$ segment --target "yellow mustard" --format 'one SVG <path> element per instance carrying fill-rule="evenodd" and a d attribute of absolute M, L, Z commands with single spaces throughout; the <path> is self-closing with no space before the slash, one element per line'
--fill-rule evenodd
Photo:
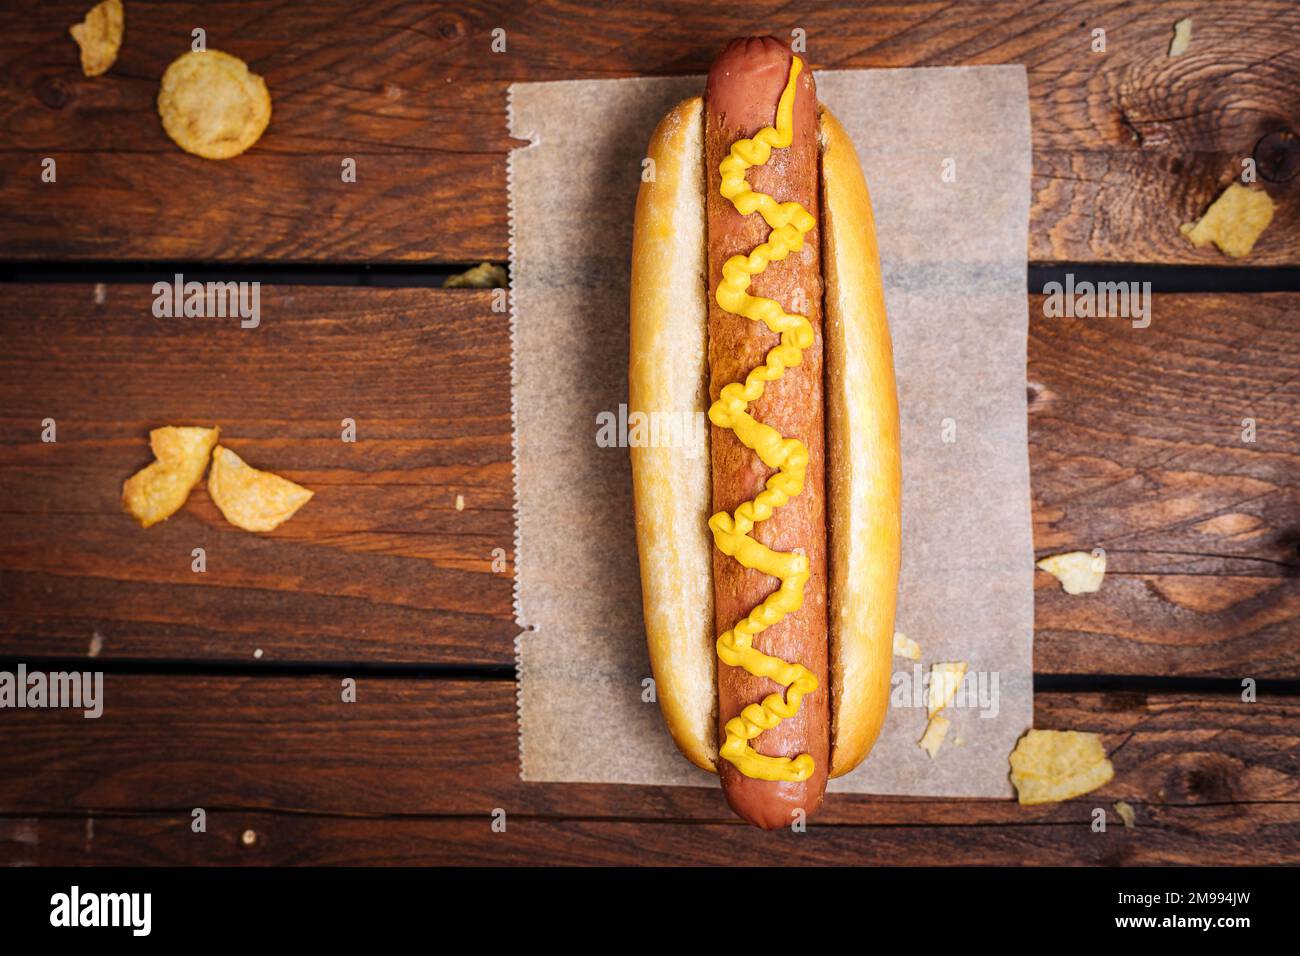
<path fill-rule="evenodd" d="M 752 369 L 744 381 L 727 384 L 709 410 L 710 420 L 720 428 L 728 428 L 769 467 L 777 469 L 757 498 L 740 505 L 732 515 L 721 511 L 708 520 L 717 548 L 744 566 L 781 579 L 780 587 L 716 642 L 722 662 L 786 686 L 786 692 L 769 694 L 760 704 L 752 704 L 726 723 L 720 754 L 746 776 L 765 780 L 803 781 L 815 770 L 812 757 L 805 753 L 793 758 L 761 755 L 748 742 L 798 712 L 803 696 L 817 690 L 818 680 L 805 666 L 764 654 L 752 647 L 752 637 L 801 608 L 810 565 L 805 554 L 775 552 L 749 536 L 754 527 L 803 490 L 808 456 L 805 445 L 752 418 L 747 406 L 764 395 L 765 383 L 781 379 L 785 369 L 800 364 L 803 352 L 814 342 L 814 330 L 806 316 L 787 314 L 775 300 L 748 294 L 751 278 L 765 270 L 768 264 L 800 250 L 816 219 L 798 202 L 777 203 L 772 196 L 752 191 L 745 179 L 746 169 L 767 163 L 773 148 L 789 148 L 793 138 L 793 111 L 797 79 L 804 64 L 794 56 L 787 84 L 778 103 L 775 128 L 765 127 L 751 139 L 737 140 L 721 165 L 721 194 L 744 216 L 759 212 L 771 229 L 768 239 L 747 255 L 734 255 L 723 265 L 723 277 L 714 295 L 718 304 L 728 312 L 761 321 L 782 340 L 767 353 L 765 364 Z"/>

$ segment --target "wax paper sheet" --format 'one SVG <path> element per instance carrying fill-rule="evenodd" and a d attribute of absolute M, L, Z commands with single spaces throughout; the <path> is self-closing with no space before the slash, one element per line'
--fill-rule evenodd
<path fill-rule="evenodd" d="M 879 741 L 861 768 L 831 783 L 831 791 L 986 797 L 1010 795 L 1007 756 L 1032 719 L 1033 568 L 1026 419 L 1027 244 L 1031 151 L 1026 79 L 1021 66 L 817 72 L 820 99 L 836 114 L 856 144 L 872 192 L 900 394 L 903 464 L 903 558 L 897 627 L 922 646 L 920 663 L 895 657 L 894 698 Z M 703 90 L 702 76 L 513 85 L 510 90 L 510 132 L 531 143 L 510 155 L 513 393 L 517 522 L 517 592 L 521 774 L 525 780 L 716 786 L 716 777 L 696 769 L 677 753 L 644 684 L 650 673 L 642 623 L 628 450 L 598 443 L 598 416 L 627 402 L 628 287 L 633 209 L 646 145 L 657 122 L 672 105 Z M 936 760 L 916 746 L 927 724 L 922 678 L 933 661 L 969 661 L 968 693 L 944 712 L 953 725 Z"/>

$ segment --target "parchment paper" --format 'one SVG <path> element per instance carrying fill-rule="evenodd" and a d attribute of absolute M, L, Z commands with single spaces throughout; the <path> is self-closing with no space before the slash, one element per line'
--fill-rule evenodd
<path fill-rule="evenodd" d="M 831 789 L 896 795 L 1009 796 L 1007 755 L 1032 720 L 1032 552 L 1026 424 L 1027 238 L 1031 152 L 1025 72 L 1009 66 L 817 72 L 819 96 L 836 114 L 856 144 L 872 192 L 900 392 L 904 481 L 903 560 L 897 628 L 921 644 L 925 672 L 934 661 L 961 660 L 997 683 L 997 716 L 983 718 L 977 700 L 944 711 L 954 724 L 934 761 L 916 745 L 927 724 L 923 692 L 912 690 L 913 662 L 895 657 L 895 699 L 876 748 L 858 771 L 831 783 Z M 597 415 L 627 402 L 628 288 L 632 216 L 645 148 L 655 124 L 674 103 L 703 90 L 702 76 L 514 85 L 510 90 L 510 134 L 532 142 L 510 155 L 513 395 L 517 496 L 517 586 L 521 774 L 525 780 L 717 785 L 678 754 L 655 704 L 642 700 L 649 667 L 642 622 L 628 450 L 597 445 Z"/>

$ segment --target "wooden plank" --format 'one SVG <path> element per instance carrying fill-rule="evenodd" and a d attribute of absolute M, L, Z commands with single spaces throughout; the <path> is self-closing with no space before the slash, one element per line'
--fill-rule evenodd
<path fill-rule="evenodd" d="M 242 330 L 236 319 L 154 319 L 147 286 L 105 286 L 100 305 L 88 286 L 0 287 L 0 367 L 0 591 L 0 649 L 17 654 L 247 661 L 340 660 L 505 664 L 513 662 L 511 592 L 513 549 L 507 321 L 483 291 L 451 295 L 428 289 L 262 288 L 260 327 Z M 200 484 L 182 511 L 161 525 L 141 530 L 120 508 L 121 481 L 149 462 L 148 429 L 165 424 L 221 424 L 224 442 L 253 465 L 279 472 L 317 491 L 313 501 L 277 531 L 262 536 L 227 524 Z M 41 421 L 55 419 L 58 442 L 41 442 Z M 342 442 L 341 421 L 355 420 L 357 442 Z M 192 549 L 206 550 L 206 573 L 194 573 Z M 504 571 L 492 570 L 497 549 Z"/>
<path fill-rule="evenodd" d="M 730 814 L 714 789 L 524 784 L 518 776 L 514 682 L 358 677 L 355 703 L 344 703 L 340 676 L 240 677 L 106 674 L 104 715 L 94 721 L 68 710 L 0 710 L 7 738 L 23 743 L 0 756 L 0 813 L 185 810 L 196 806 L 320 813 L 460 815 L 488 814 L 497 807 L 525 815 L 727 819 Z M 1248 706 L 1234 695 L 1050 692 L 1037 694 L 1035 726 L 1100 732 L 1116 765 L 1116 779 L 1097 795 L 1082 800 L 1090 808 L 1103 798 L 1161 805 L 1295 801 L 1300 785 L 1292 754 L 1297 742 L 1296 699 L 1267 696 Z M 1076 819 L 1081 803 L 1023 809 L 1012 801 L 911 800 L 832 794 L 818 820 L 844 823 L 1057 821 Z"/>
<path fill-rule="evenodd" d="M 66 26 L 84 16 L 84 3 L 63 0 L 9 5 L 0 15 L 0 61 L 6 64 L 0 121 L 0 258 L 457 261 L 505 257 L 505 99 L 501 83 L 449 82 L 471 60 L 464 32 L 468 24 L 450 8 L 418 2 L 372 4 L 240 2 L 132 5 L 120 57 L 108 75 L 94 79 L 83 78 Z M 234 161 L 214 162 L 185 154 L 166 137 L 155 107 L 159 79 L 172 59 L 189 50 L 194 27 L 203 26 L 210 47 L 238 55 L 266 78 L 273 97 L 273 123 L 254 149 Z M 57 161 L 58 183 L 41 183 L 41 162 L 48 156 Z M 356 161 L 356 182 L 342 181 L 344 159 Z M 483 3 L 474 18 L 488 17 Z"/>
<path fill-rule="evenodd" d="M 938 866 L 947 865 L 1053 866 L 1222 865 L 1294 865 L 1300 814 L 1293 803 L 1277 806 L 1169 807 L 1156 810 L 1135 829 L 1125 829 L 1110 810 L 1106 833 L 1092 833 L 1084 817 L 1062 824 L 826 826 L 812 824 L 806 833 L 765 833 L 743 825 L 701 822 L 538 819 L 508 817 L 505 833 L 491 831 L 489 818 L 364 818 L 217 811 L 208 815 L 204 834 L 193 833 L 189 814 L 151 814 L 143 816 L 0 817 L 0 866 L 329 866 L 528 865 L 775 866 L 808 865 Z"/>
<path fill-rule="evenodd" d="M 1071 597 L 1042 571 L 1036 577 L 1035 669 L 1040 672 L 1300 677 L 1295 634 L 1300 625 L 1300 531 L 1295 524 L 1300 502 L 1300 330 L 1295 321 L 1300 298 L 1293 295 L 1202 295 L 1154 296 L 1149 328 L 1136 328 L 1130 320 L 1045 318 L 1042 297 L 1032 297 L 1029 350 L 1030 450 L 1036 549 L 1041 554 L 1100 547 L 1107 551 L 1108 575 L 1100 593 Z"/>
<path fill-rule="evenodd" d="M 1284 153 L 1258 145 L 1265 136 L 1292 128 L 1300 109 L 1300 9 L 1286 0 L 1264 0 L 1223 13 L 1212 0 L 1165 5 L 1152 0 L 1131 3 L 1010 0 L 975 3 L 906 2 L 875 6 L 830 5 L 792 15 L 784 3 L 759 3 L 738 24 L 733 7 L 675 0 L 649 8 L 544 0 L 513 11 L 488 2 L 439 3 L 383 0 L 361 6 L 333 0 L 304 5 L 254 2 L 146 4 L 133 7 L 120 60 L 104 78 L 84 79 L 65 28 L 85 13 L 80 1 L 10 4 L 0 15 L 0 103 L 0 258 L 456 262 L 507 257 L 505 91 L 512 81 L 702 73 L 722 42 L 737 32 L 806 30 L 809 60 L 819 69 L 1022 63 L 1028 73 L 1035 150 L 1030 258 L 1041 261 L 1228 263 L 1213 250 L 1193 250 L 1176 228 L 1199 213 L 1258 150 L 1262 184 L 1279 203 L 1277 219 L 1247 263 L 1273 265 L 1300 263 L 1300 231 L 1285 227 L 1300 217 L 1300 180 L 1275 171 Z M 193 25 L 205 24 L 211 45 L 240 55 L 266 77 L 275 101 L 273 124 L 254 150 L 232 162 L 213 163 L 183 154 L 164 137 L 154 107 L 158 79 L 171 59 L 188 48 Z M 1189 54 L 1167 58 L 1173 20 L 1188 15 L 1196 25 Z M 348 156 L 358 161 L 358 182 L 342 184 L 339 164 Z M 58 160 L 58 184 L 40 183 L 41 160 Z M 494 29 L 506 30 L 507 51 L 491 53 Z M 1092 52 L 1093 29 L 1106 30 L 1106 52 Z"/>
<path fill-rule="evenodd" d="M 522 783 L 516 773 L 514 687 L 510 682 L 360 678 L 355 703 L 342 703 L 336 677 L 238 678 L 111 674 L 106 677 L 104 715 L 91 721 L 72 711 L 0 710 L 7 746 L 0 758 L 0 862 L 113 862 L 441 862 L 610 862 L 635 858 L 640 845 L 651 862 L 757 861 L 772 848 L 731 818 L 717 789 Z M 1117 770 L 1115 780 L 1096 793 L 1059 805 L 1023 808 L 1011 800 L 950 800 L 831 795 L 807 836 L 790 845 L 809 861 L 1012 863 L 1017 855 L 1038 862 L 1238 862 L 1246 841 L 1256 862 L 1283 862 L 1300 850 L 1300 775 L 1294 762 L 1300 702 L 1283 696 L 1245 705 L 1229 694 L 1043 693 L 1036 698 L 1036 726 L 1100 731 Z M 1113 817 L 1106 838 L 1090 831 L 1091 811 L 1122 799 L 1137 808 L 1138 829 L 1124 832 Z M 189 831 L 192 809 L 209 812 L 209 833 L 201 839 Z M 506 810 L 508 840 L 490 832 L 491 814 Z M 251 849 L 236 839 L 248 827 L 261 835 Z M 143 820 L 114 819 L 123 814 L 146 814 Z"/>
<path fill-rule="evenodd" d="M 512 664 L 511 573 L 491 569 L 495 547 L 512 563 L 508 330 L 485 292 L 311 287 L 262 288 L 264 327 L 242 331 L 231 319 L 152 319 L 146 286 L 105 286 L 101 305 L 89 286 L 0 286 L 0 501 L 0 654 L 82 657 L 95 645 L 102 659 L 249 660 L 258 648 L 265 660 Z M 1032 297 L 1029 351 L 1030 443 L 1036 544 L 1040 553 L 1105 547 L 1112 571 L 1101 593 L 1072 598 L 1038 574 L 1036 664 L 1038 672 L 1300 677 L 1300 652 L 1289 638 L 1300 620 L 1295 519 L 1300 471 L 1300 295 L 1155 296 L 1151 327 L 1139 330 L 1123 319 L 1048 319 Z M 177 517 L 143 532 L 118 506 L 121 481 L 148 461 L 147 430 L 167 422 L 220 422 L 231 445 L 255 464 L 281 471 L 319 491 L 309 507 L 269 537 L 246 534 L 226 524 L 200 486 Z M 348 446 L 337 439 L 342 418 L 356 418 L 361 441 Z M 58 444 L 39 442 L 41 420 L 58 421 Z M 208 549 L 207 574 L 191 572 L 191 548 Z M 1241 418 L 1257 420 L 1256 442 L 1241 442 Z"/>

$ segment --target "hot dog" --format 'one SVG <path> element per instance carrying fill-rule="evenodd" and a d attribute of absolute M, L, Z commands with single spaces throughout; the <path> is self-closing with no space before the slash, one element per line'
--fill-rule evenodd
<path fill-rule="evenodd" d="M 689 760 L 719 773 L 727 800 L 739 816 L 763 828 L 783 827 L 816 812 L 829 777 L 845 773 L 867 756 L 886 709 L 899 555 L 899 466 L 897 401 L 869 196 L 852 144 L 835 119 L 818 104 L 812 74 L 784 43 L 767 37 L 734 40 L 710 69 L 704 99 L 685 100 L 662 121 L 649 144 L 655 175 L 640 186 L 634 227 L 628 412 L 707 411 L 712 428 L 704 462 L 673 447 L 632 448 L 635 509 L 648 646 L 662 711 L 674 740 Z"/>
<path fill-rule="evenodd" d="M 745 178 L 753 192 L 769 195 L 778 203 L 797 202 L 812 222 L 797 248 L 751 277 L 747 293 L 772 299 L 790 313 L 802 314 L 811 328 L 811 344 L 801 350 L 799 363 L 785 369 L 779 379 L 766 383 L 761 397 L 747 404 L 749 415 L 802 445 L 807 460 L 800 492 L 755 526 L 751 537 L 777 552 L 805 555 L 809 567 L 800 609 L 753 636 L 752 646 L 762 653 L 806 667 L 821 688 L 827 687 L 826 540 L 824 505 L 824 415 L 821 320 L 822 286 L 818 221 L 818 163 L 816 95 L 811 73 L 803 70 L 795 80 L 790 146 L 772 150 L 766 163 L 749 168 Z M 775 123 L 775 109 L 790 76 L 792 53 L 771 37 L 734 40 L 713 63 L 705 88 L 706 199 L 710 290 L 724 281 L 723 264 L 734 255 L 746 256 L 766 240 L 771 229 L 761 214 L 742 215 L 721 192 L 721 166 L 738 142 Z M 829 696 L 823 691 L 806 694 L 798 711 L 752 742 L 756 751 L 769 756 L 810 755 L 814 769 L 807 779 L 770 781 L 747 775 L 726 759 L 718 768 L 728 801 L 742 817 L 766 828 L 785 826 L 798 807 L 810 814 L 819 806 L 826 782 L 829 747 Z M 709 302 L 710 397 L 714 402 L 728 383 L 743 382 L 781 338 L 762 323 L 723 308 L 714 295 Z M 731 512 L 759 495 L 772 472 L 732 429 L 711 425 L 712 511 Z M 713 548 L 715 627 L 719 636 L 747 617 L 772 591 L 772 578 Z M 726 740 L 725 725 L 750 704 L 784 688 L 769 678 L 754 676 L 740 666 L 723 666 L 718 670 L 719 734 Z"/>

